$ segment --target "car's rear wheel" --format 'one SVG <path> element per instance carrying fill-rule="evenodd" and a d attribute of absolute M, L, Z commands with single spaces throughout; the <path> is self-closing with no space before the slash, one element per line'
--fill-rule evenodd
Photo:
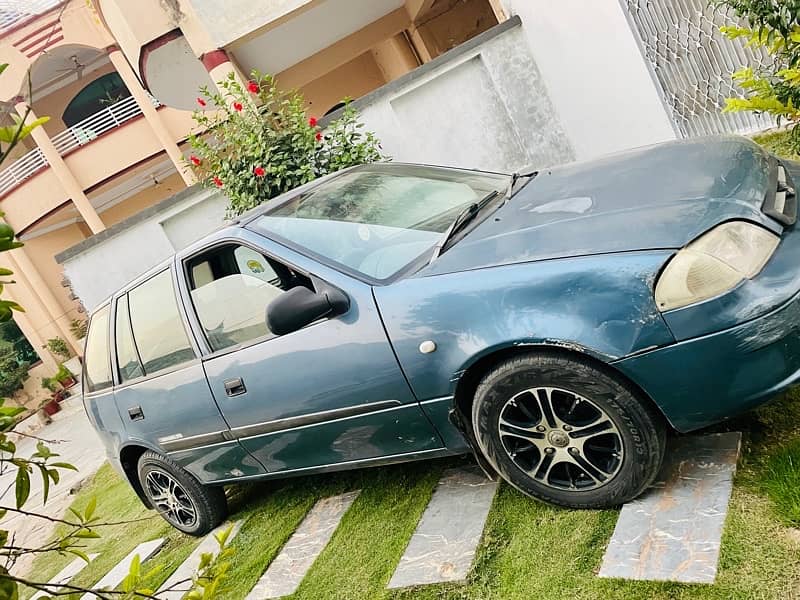
<path fill-rule="evenodd" d="M 139 481 L 146 496 L 156 511 L 174 527 L 185 533 L 195 536 L 205 535 L 224 520 L 227 514 L 227 501 L 222 487 L 204 486 L 189 473 L 168 458 L 148 450 L 141 456 L 138 466 Z"/>
<path fill-rule="evenodd" d="M 504 479 L 524 493 L 554 504 L 574 508 L 606 508 L 619 505 L 639 495 L 655 478 L 663 458 L 665 443 L 665 427 L 661 416 L 625 382 L 586 360 L 573 356 L 543 353 L 522 356 L 505 361 L 484 376 L 476 391 L 472 413 L 473 425 L 480 448 Z"/>

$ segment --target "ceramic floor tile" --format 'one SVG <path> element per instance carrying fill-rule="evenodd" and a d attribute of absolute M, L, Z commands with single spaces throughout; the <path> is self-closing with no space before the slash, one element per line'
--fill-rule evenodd
<path fill-rule="evenodd" d="M 358 495 L 359 491 L 319 500 L 313 507 L 249 594 L 246 600 L 257 600 L 280 597 L 292 594 L 299 586 L 307 572 L 329 541 L 345 513 Z"/>
<path fill-rule="evenodd" d="M 675 438 L 668 448 L 664 464 L 656 484 L 642 496 L 624 506 L 605 554 L 599 576 L 604 577 L 696 583 L 713 583 L 716 577 L 722 533 L 730 499 L 741 437 L 739 432 Z"/>
<path fill-rule="evenodd" d="M 161 538 L 140 544 L 135 548 L 98 582 L 91 587 L 98 590 L 107 589 L 112 590 L 119 586 L 128 574 L 134 557 L 138 555 L 141 563 L 145 562 L 159 550 L 165 542 L 165 539 Z M 81 600 L 90 600 L 97 596 L 90 592 L 82 595 Z"/>
<path fill-rule="evenodd" d="M 387 587 L 394 588 L 466 580 L 478 544 L 497 488 L 497 483 L 487 479 L 477 466 L 473 468 L 454 469 L 446 472 L 440 481 Z"/>
<path fill-rule="evenodd" d="M 77 558 L 67 566 L 48 582 L 50 584 L 66 584 L 82 570 L 87 564 L 83 559 Z M 43 591 L 39 591 L 32 596 L 29 600 L 38 600 L 39 598 L 48 597 L 47 593 Z M 52 588 L 52 592 L 60 592 L 67 591 L 62 588 Z M 92 561 L 99 555 L 97 554 L 89 554 L 88 558 Z"/>
<path fill-rule="evenodd" d="M 217 555 L 220 546 L 216 540 L 215 535 L 230 527 L 230 522 L 221 525 L 207 535 L 189 556 L 159 588 L 158 599 L 163 600 L 180 600 L 191 587 L 191 579 L 200 564 L 202 554 L 209 553 Z M 235 522 L 228 538 L 228 545 L 238 533 L 242 522 Z"/>

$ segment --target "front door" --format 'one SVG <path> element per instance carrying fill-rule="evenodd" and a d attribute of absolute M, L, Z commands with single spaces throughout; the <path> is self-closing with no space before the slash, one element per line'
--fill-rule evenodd
<path fill-rule="evenodd" d="M 207 384 L 202 365 L 191 343 L 175 297 L 172 270 L 166 269 L 116 298 L 112 335 L 117 357 L 114 395 L 118 412 L 131 440 L 137 440 L 157 449 L 204 482 L 209 482 L 263 474 L 264 468 L 233 439 Z"/>
<path fill-rule="evenodd" d="M 298 284 L 314 289 L 313 278 L 271 255 L 267 256 L 253 243 L 225 242 L 186 260 L 185 273 L 197 324 L 211 352 L 203 361 L 209 384 L 232 433 L 271 473 L 396 457 L 440 449 L 444 445 L 414 397 L 398 365 L 384 331 L 369 286 L 352 280 L 345 291 L 351 302 L 347 313 L 337 318 L 320 320 L 298 331 L 281 336 L 272 335 L 265 324 L 265 312 L 270 300 Z"/>

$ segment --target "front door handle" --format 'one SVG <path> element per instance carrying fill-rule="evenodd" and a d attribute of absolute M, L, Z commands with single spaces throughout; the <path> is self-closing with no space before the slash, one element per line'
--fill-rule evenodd
<path fill-rule="evenodd" d="M 241 395 L 246 393 L 246 388 L 242 379 L 243 378 L 235 378 L 224 381 L 224 385 L 227 396 L 231 397 Z"/>
<path fill-rule="evenodd" d="M 131 420 L 134 421 L 143 420 L 144 416 L 143 411 L 141 407 L 137 405 L 129 408 L 128 413 Z"/>

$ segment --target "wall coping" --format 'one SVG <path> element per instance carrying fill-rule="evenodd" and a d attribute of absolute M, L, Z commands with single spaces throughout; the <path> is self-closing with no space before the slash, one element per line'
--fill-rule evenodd
<path fill-rule="evenodd" d="M 214 192 L 198 183 L 179 191 L 173 195 L 126 218 L 101 232 L 93 235 L 86 239 L 66 249 L 55 255 L 55 260 L 58 264 L 62 264 L 89 249 L 100 244 L 124 231 L 185 201 L 205 191 Z"/>
<path fill-rule="evenodd" d="M 471 52 L 476 48 L 501 35 L 512 29 L 522 25 L 522 20 L 517 14 L 472 38 L 426 63 L 358 98 L 349 103 L 352 108 L 359 109 L 372 104 L 382 97 L 391 94 L 404 88 L 446 64 L 454 61 Z M 333 121 L 341 117 L 344 109 L 341 108 L 319 119 L 319 124 L 322 128 L 326 127 Z"/>

